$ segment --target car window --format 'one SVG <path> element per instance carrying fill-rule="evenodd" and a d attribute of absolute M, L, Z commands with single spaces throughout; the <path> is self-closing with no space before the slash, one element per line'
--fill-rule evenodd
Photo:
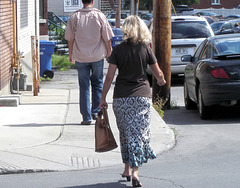
<path fill-rule="evenodd" d="M 214 41 L 214 45 L 215 45 L 218 51 L 218 54 L 215 55 L 219 55 L 236 54 L 240 54 L 240 38 L 238 37 L 235 38 L 231 39 L 232 40 L 228 39 L 225 39 Z"/>
<path fill-rule="evenodd" d="M 224 24 L 223 24 L 221 28 L 224 29 L 231 29 L 232 28 L 230 23 L 226 23 Z"/>
<path fill-rule="evenodd" d="M 211 43 L 207 43 L 209 44 L 204 48 L 202 53 L 199 58 L 199 60 L 210 58 L 211 58 L 212 47 Z"/>
<path fill-rule="evenodd" d="M 197 63 L 198 60 L 202 53 L 202 49 L 208 41 L 207 39 L 205 40 L 200 44 L 195 53 L 193 57 L 193 61 L 191 62 L 196 63 Z"/>
<path fill-rule="evenodd" d="M 210 25 L 211 26 L 213 30 L 216 30 L 220 28 L 218 27 L 220 27 L 225 23 L 219 22 L 215 22 Z"/>
<path fill-rule="evenodd" d="M 209 29 L 208 30 L 206 22 L 202 21 L 185 21 L 183 22 L 172 22 L 172 39 L 176 39 L 191 38 L 206 38 L 210 36 L 211 36 Z"/>

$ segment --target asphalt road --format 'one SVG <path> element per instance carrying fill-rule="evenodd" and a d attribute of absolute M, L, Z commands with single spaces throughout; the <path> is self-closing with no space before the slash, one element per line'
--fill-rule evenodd
<path fill-rule="evenodd" d="M 144 187 L 151 188 L 234 188 L 240 187 L 240 180 L 240 146 L 239 148 L 240 139 L 239 135 L 240 129 L 240 121 L 239 112 L 230 109 L 224 110 L 217 110 L 214 118 L 210 120 L 201 120 L 196 110 L 188 111 L 184 108 L 183 99 L 183 90 L 181 82 L 176 82 L 172 87 L 171 94 L 173 103 L 175 104 L 175 108 L 170 110 L 165 111 L 164 121 L 175 130 L 177 140 L 176 145 L 173 149 L 161 154 L 154 160 L 145 165 L 140 169 L 139 174 Z M 131 187 L 131 184 L 125 181 L 119 176 L 124 166 L 121 165 L 111 167 L 80 171 L 45 173 L 5 175 L 0 176 L 0 187 L 26 187 L 63 188 L 91 188 L 95 187 L 100 188 L 106 188 Z"/>

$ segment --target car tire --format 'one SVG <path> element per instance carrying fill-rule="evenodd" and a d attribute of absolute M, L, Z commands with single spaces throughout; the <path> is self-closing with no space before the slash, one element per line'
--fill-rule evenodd
<path fill-rule="evenodd" d="M 210 107 L 205 106 L 202 96 L 202 92 L 201 91 L 200 86 L 199 84 L 198 93 L 198 107 L 200 118 L 206 120 L 206 119 L 210 119 L 211 115 L 210 112 L 210 109 L 209 111 Z"/>
<path fill-rule="evenodd" d="M 193 101 L 190 99 L 189 95 L 188 91 L 189 93 L 186 81 L 184 79 L 184 98 L 185 108 L 188 110 L 197 109 L 197 104 Z"/>

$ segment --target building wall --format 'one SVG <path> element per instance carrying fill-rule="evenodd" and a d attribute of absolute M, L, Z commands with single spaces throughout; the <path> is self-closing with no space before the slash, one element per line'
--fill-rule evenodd
<path fill-rule="evenodd" d="M 40 35 L 48 35 L 48 0 L 43 0 L 43 19 L 42 21 L 44 22 L 40 23 Z"/>
<path fill-rule="evenodd" d="M 13 26 L 12 21 L 13 23 L 12 14 L 12 9 L 11 0 L 1 0 L 0 3 L 0 54 L 0 95 L 4 94 L 9 92 L 10 82 L 11 77 L 12 73 L 11 68 L 12 52 L 13 48 Z"/>
<path fill-rule="evenodd" d="M 239 0 L 220 0 L 220 4 L 216 5 L 217 4 L 212 4 L 212 0 L 200 0 L 200 4 L 193 4 L 191 7 L 195 9 L 200 9 L 213 8 L 218 9 L 222 8 L 231 9 L 236 7 L 240 4 Z"/>
<path fill-rule="evenodd" d="M 73 14 L 73 12 L 64 12 L 64 1 L 66 0 L 52 0 L 48 1 L 48 11 L 54 12 L 56 15 L 61 16 L 69 16 Z M 100 0 L 94 0 L 94 7 L 99 9 L 100 7 Z M 78 0 L 80 1 L 82 0 Z"/>
<path fill-rule="evenodd" d="M 17 14 L 18 21 L 17 19 L 18 31 L 18 51 L 22 53 L 23 53 L 24 58 L 20 59 L 23 67 L 23 71 L 27 76 L 27 85 L 31 85 L 33 81 L 32 74 L 32 65 L 31 44 L 31 36 L 39 36 L 39 0 L 18 0 L 17 8 L 18 16 Z"/>

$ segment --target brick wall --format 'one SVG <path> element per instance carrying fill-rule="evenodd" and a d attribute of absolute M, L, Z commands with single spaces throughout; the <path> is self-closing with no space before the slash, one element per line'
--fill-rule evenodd
<path fill-rule="evenodd" d="M 10 83 L 10 81 L 12 73 L 11 65 L 11 61 L 13 50 L 13 30 L 12 7 L 11 0 L 0 0 L 0 49 L 0 91 L 6 86 Z"/>
<path fill-rule="evenodd" d="M 221 9 L 219 8 L 231 9 L 237 7 L 240 3 L 238 0 L 220 0 L 220 4 L 218 5 L 212 5 L 211 0 L 200 0 L 200 4 L 193 4 L 191 7 L 195 9 L 203 9 L 210 8 Z"/>

